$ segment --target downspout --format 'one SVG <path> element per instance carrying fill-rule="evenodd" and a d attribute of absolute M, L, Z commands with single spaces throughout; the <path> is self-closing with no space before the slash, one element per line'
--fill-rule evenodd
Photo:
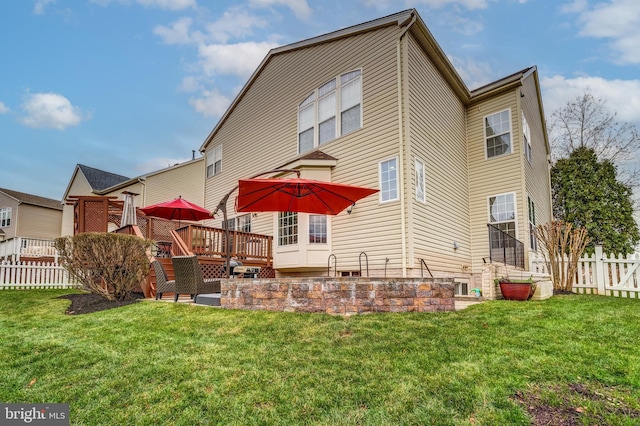
<path fill-rule="evenodd" d="M 138 182 L 141 184 L 142 188 L 142 194 L 141 207 L 145 207 L 147 205 L 146 202 L 146 179 L 141 178 L 137 178 Z"/>
<path fill-rule="evenodd" d="M 401 219 L 401 244 L 402 274 L 403 279 L 407 277 L 407 246 L 406 213 L 405 186 L 404 187 L 405 177 L 405 169 L 404 140 L 404 110 L 403 105 L 404 99 L 403 94 L 402 73 L 404 69 L 402 66 L 402 41 L 406 33 L 415 22 L 417 18 L 415 12 L 411 12 L 411 17 L 409 22 L 405 21 L 399 25 L 405 27 L 399 35 L 396 44 L 396 52 L 397 56 L 396 61 L 397 68 L 396 72 L 397 76 L 398 108 L 398 136 L 399 158 L 399 166 L 402 171 L 399 176 Z"/>

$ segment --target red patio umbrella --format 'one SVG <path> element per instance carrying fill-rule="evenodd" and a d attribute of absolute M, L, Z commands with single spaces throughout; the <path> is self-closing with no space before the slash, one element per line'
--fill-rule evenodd
<path fill-rule="evenodd" d="M 237 203 L 237 212 L 265 212 L 269 211 L 288 212 L 299 212 L 335 215 L 362 198 L 377 192 L 379 190 L 343 184 L 298 178 L 289 179 L 285 178 L 273 178 L 271 179 L 248 179 L 239 181 Z"/>
<path fill-rule="evenodd" d="M 211 218 L 214 216 L 209 211 L 193 203 L 192 203 L 179 197 L 176 199 L 138 209 L 146 215 L 171 220 L 176 220 L 198 221 Z"/>

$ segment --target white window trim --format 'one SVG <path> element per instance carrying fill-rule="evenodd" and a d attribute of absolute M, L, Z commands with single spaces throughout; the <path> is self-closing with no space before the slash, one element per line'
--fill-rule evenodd
<path fill-rule="evenodd" d="M 416 200 L 426 205 L 426 173 L 425 162 L 416 156 L 414 164 L 415 170 L 414 168 L 416 182 L 415 186 L 415 190 Z M 422 168 L 422 182 L 419 182 L 418 171 L 418 164 L 420 164 Z M 422 188 L 422 198 L 420 198 L 418 193 L 418 189 L 421 184 Z"/>
<path fill-rule="evenodd" d="M 511 109 L 510 107 L 483 116 L 482 121 L 483 137 L 484 135 L 483 141 L 485 156 L 485 160 L 500 158 L 509 155 L 513 154 L 514 150 L 513 129 L 512 122 L 513 118 L 512 116 Z M 486 118 L 495 115 L 502 113 L 507 110 L 509 114 L 509 124 L 510 144 L 510 152 L 490 157 L 488 155 L 487 144 L 486 123 Z"/>
<path fill-rule="evenodd" d="M 379 161 L 378 166 L 378 176 L 380 192 L 379 193 L 379 203 L 384 204 L 399 201 L 400 197 L 400 170 L 399 159 L 397 155 L 393 157 L 387 158 Z M 395 159 L 396 163 L 396 171 L 397 193 L 397 197 L 393 199 L 385 200 L 382 199 L 383 194 L 382 187 L 382 164 Z"/>
<path fill-rule="evenodd" d="M 325 144 L 330 143 L 346 135 L 351 134 L 364 127 L 363 118 L 363 71 L 360 67 L 339 74 L 332 79 L 336 81 L 335 94 L 336 92 L 335 119 L 335 137 L 319 145 L 319 128 L 320 124 L 319 117 L 319 89 L 324 86 L 332 80 L 326 81 L 307 95 L 297 106 L 297 148 L 298 154 L 302 154 L 306 152 L 310 152 Z M 360 97 L 359 101 L 360 109 L 360 127 L 344 134 L 340 126 L 342 125 L 341 118 L 342 111 L 341 106 L 342 89 L 341 76 L 355 71 L 359 71 L 360 87 Z M 300 152 L 300 134 L 303 129 L 300 128 L 300 111 L 303 104 L 306 108 L 312 103 L 314 112 L 313 139 L 313 149 Z M 314 98 L 309 102 L 305 103 L 310 97 Z"/>
<path fill-rule="evenodd" d="M 523 141 L 523 145 L 524 155 L 530 164 L 532 163 L 532 148 L 530 126 L 523 110 L 522 113 L 522 125 Z"/>
<path fill-rule="evenodd" d="M 511 222 L 512 221 L 508 221 L 492 222 L 491 219 L 491 208 L 490 199 L 496 197 L 507 195 L 513 195 L 514 214 L 514 218 L 513 223 L 514 221 L 515 234 L 514 238 L 518 239 L 518 208 L 517 197 L 516 192 L 508 192 L 504 193 L 492 194 L 487 196 L 486 200 L 487 212 L 487 223 L 491 224 Z"/>
<path fill-rule="evenodd" d="M 207 179 L 222 173 L 223 148 L 223 144 L 219 144 L 206 152 L 206 157 L 205 176 Z M 215 173 L 216 153 L 219 152 L 220 170 L 218 173 Z M 213 166 L 213 172 L 210 176 L 208 173 L 209 166 Z"/>
<path fill-rule="evenodd" d="M 535 236 L 530 233 L 531 225 L 533 225 L 534 230 L 537 225 L 537 222 L 535 208 L 535 203 L 531 196 L 527 194 L 527 222 L 529 234 L 530 241 L 529 242 L 529 249 L 534 251 L 538 251 L 539 243 Z M 531 222 L 531 218 L 533 218 L 533 222 Z M 533 209 L 530 208 L 533 206 Z"/>

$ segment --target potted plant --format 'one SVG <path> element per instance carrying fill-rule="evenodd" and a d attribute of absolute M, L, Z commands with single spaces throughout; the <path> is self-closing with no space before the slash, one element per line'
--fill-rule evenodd
<path fill-rule="evenodd" d="M 502 277 L 495 280 L 497 284 L 499 284 L 502 295 L 507 300 L 514 300 L 525 301 L 530 299 L 533 295 L 536 289 L 536 285 L 532 278 L 526 279 L 512 279 L 508 277 Z"/>

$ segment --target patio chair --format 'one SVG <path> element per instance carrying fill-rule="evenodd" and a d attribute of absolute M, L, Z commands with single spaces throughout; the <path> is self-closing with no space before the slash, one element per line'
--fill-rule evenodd
<path fill-rule="evenodd" d="M 152 262 L 152 266 L 154 270 L 156 278 L 156 300 L 162 299 L 162 294 L 166 292 L 175 292 L 175 280 L 168 280 L 166 273 L 162 265 L 159 261 L 156 260 Z"/>
<path fill-rule="evenodd" d="M 221 284 L 219 279 L 204 279 L 200 265 L 196 256 L 174 256 L 172 258 L 175 274 L 175 301 L 177 302 L 180 294 L 188 294 L 193 298 L 195 303 L 198 294 L 220 293 L 221 289 Z"/>

